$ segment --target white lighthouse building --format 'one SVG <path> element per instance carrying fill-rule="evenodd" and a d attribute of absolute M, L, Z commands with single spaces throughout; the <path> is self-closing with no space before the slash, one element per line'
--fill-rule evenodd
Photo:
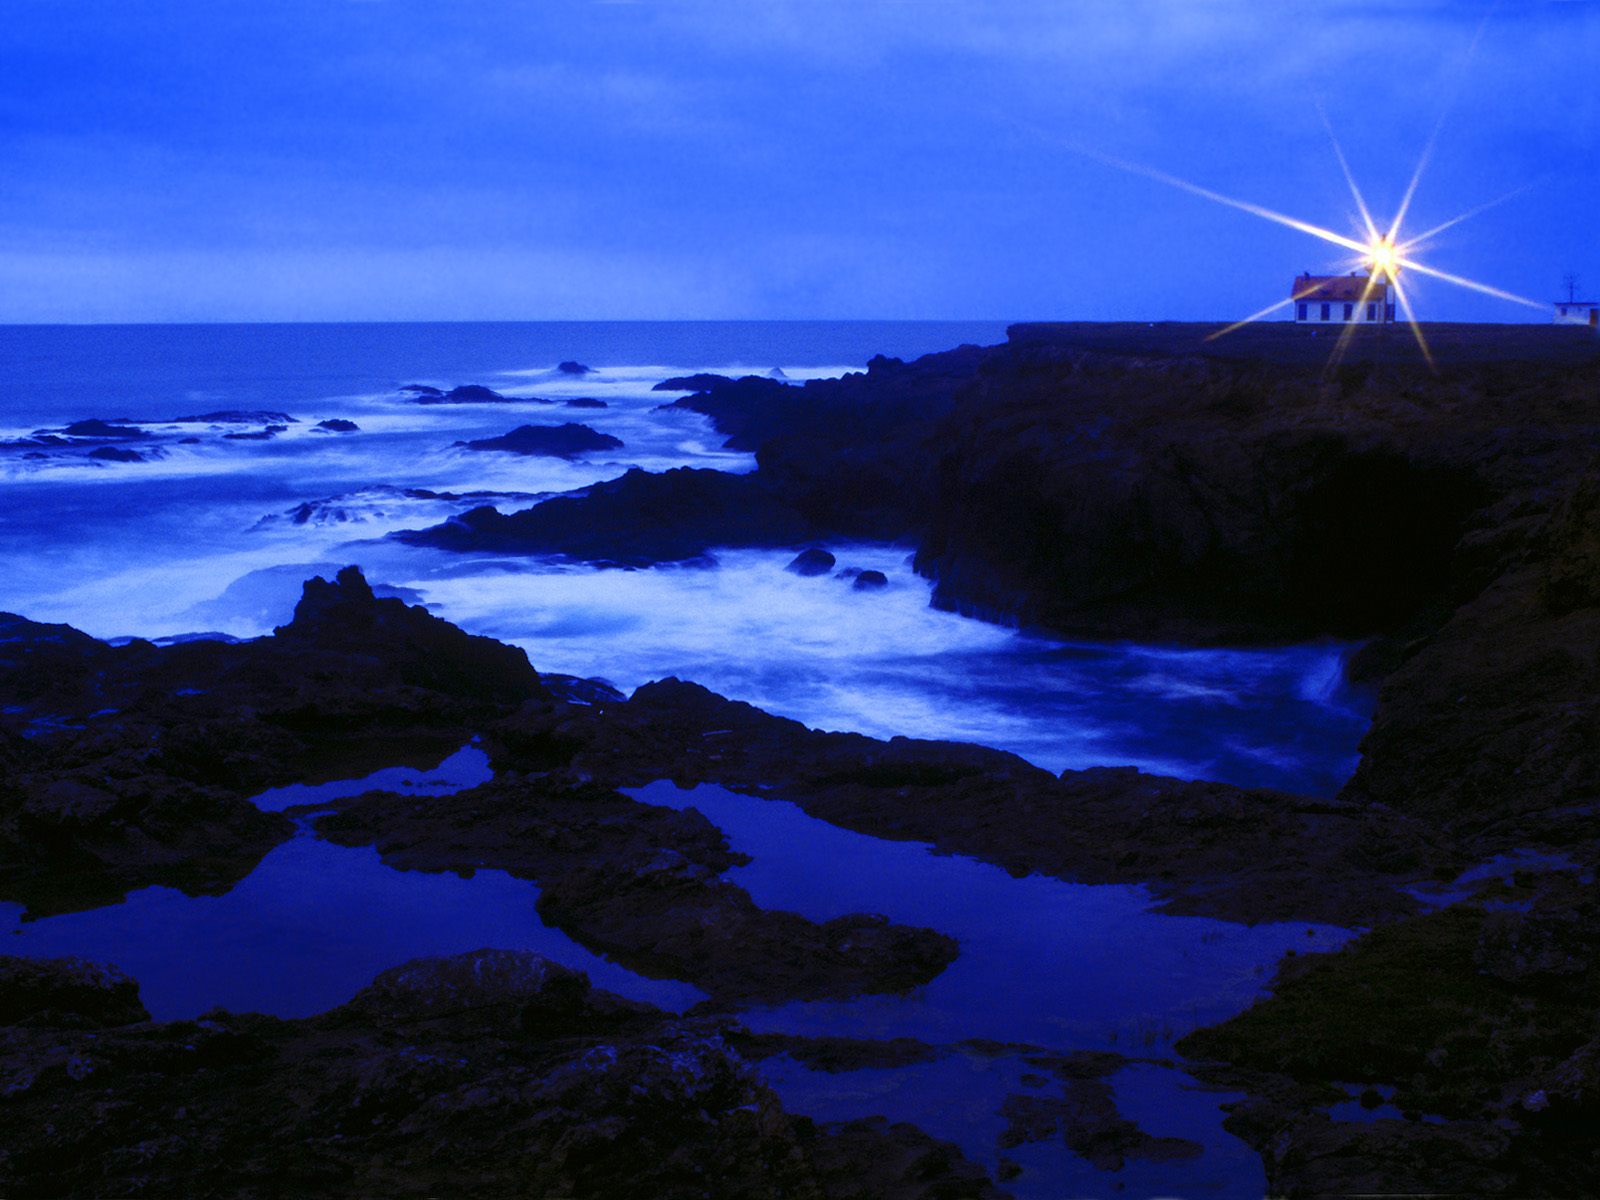
<path fill-rule="evenodd" d="M 1395 320 L 1395 306 L 1387 280 L 1370 282 L 1367 274 L 1353 272 L 1349 275 L 1331 276 L 1299 275 L 1292 284 L 1293 321 L 1297 324 L 1388 324 Z"/>

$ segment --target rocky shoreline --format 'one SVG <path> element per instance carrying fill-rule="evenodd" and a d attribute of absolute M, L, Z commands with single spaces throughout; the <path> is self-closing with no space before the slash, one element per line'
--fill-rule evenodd
<path fill-rule="evenodd" d="M 745 1062 L 771 1053 L 915 1062 L 917 1044 L 783 1045 L 729 1024 L 741 1005 L 904 992 L 937 977 L 960 951 L 949 936 L 864 913 L 823 921 L 763 908 L 725 874 L 742 860 L 705 816 L 641 804 L 619 790 L 665 779 L 782 798 L 839 827 L 1069 881 L 1144 884 L 1167 911 L 1243 922 L 1312 921 L 1369 930 L 1336 953 L 1285 957 L 1268 999 L 1177 1046 L 1207 1082 L 1241 1092 L 1227 1126 L 1260 1152 L 1274 1195 L 1416 1190 L 1568 1196 L 1600 1188 L 1595 989 L 1600 977 L 1593 871 L 1600 859 L 1600 371 L 1591 362 L 1462 364 L 1437 377 L 1362 364 L 1331 377 L 1263 362 L 1107 354 L 1033 334 L 798 387 L 763 379 L 670 381 L 760 466 L 753 475 L 643 471 L 513 514 L 483 508 L 407 539 L 448 549 L 555 555 L 623 565 L 694 560 L 727 545 L 800 547 L 825 536 L 905 540 L 943 605 L 1083 636 L 1261 644 L 1328 634 L 1369 639 L 1352 667 L 1380 689 L 1357 773 L 1331 800 L 1107 769 L 1052 774 L 982 746 L 819 732 L 674 679 L 623 695 L 579 680 L 540 676 L 523 653 L 376 594 L 356 569 L 309 583 L 292 622 L 256 642 L 108 645 L 69 628 L 0 615 L 0 896 L 40 916 L 103 905 L 153 883 L 200 895 L 226 892 L 306 819 L 320 836 L 411 871 L 501 870 L 539 883 L 543 919 L 642 975 L 694 982 L 711 1002 L 679 1017 L 593 991 L 584 977 L 534 957 L 490 953 L 395 968 L 344 1007 L 300 1022 L 218 1012 L 198 1022 L 150 1023 L 126 979 L 84 965 L 0 960 L 1 1184 L 13 1194 L 328 1193 L 598 1195 L 984 1196 L 998 1194 L 979 1168 L 912 1128 L 875 1123 L 818 1126 L 786 1113 Z M 1039 1060 L 1062 1093 L 1009 1104 L 1010 1137 L 1060 1139 L 1090 1161 L 1190 1153 L 1123 1121 L 1100 1083 L 1108 1064 Z M 277 815 L 249 803 L 262 789 L 429 762 L 476 736 L 495 778 L 447 797 L 371 792 Z M 1333 1117 L 1355 1091 L 1376 1118 Z"/>

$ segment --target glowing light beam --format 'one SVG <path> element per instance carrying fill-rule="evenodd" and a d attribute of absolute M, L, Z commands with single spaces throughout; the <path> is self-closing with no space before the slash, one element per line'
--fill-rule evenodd
<path fill-rule="evenodd" d="M 1391 281 L 1397 297 L 1405 314 L 1407 322 L 1431 371 L 1438 374 L 1438 368 L 1415 314 L 1408 296 L 1399 281 L 1397 276 Z"/>
<path fill-rule="evenodd" d="M 1088 156 L 1127 172 L 1143 176 L 1179 189 L 1310 235 L 1364 255 L 1370 248 L 1361 242 L 1314 224 L 1247 201 L 1240 200 L 1183 179 L 1158 169 L 1090 151 L 1081 151 Z"/>
<path fill-rule="evenodd" d="M 1379 231 L 1355 179 L 1344 153 L 1325 110 L 1319 100 L 1317 109 L 1331 142 L 1333 149 L 1356 204 L 1370 240 L 1376 243 L 1380 238 Z"/>
<path fill-rule="evenodd" d="M 1474 207 L 1433 227 L 1425 232 L 1409 237 L 1400 248 L 1403 254 L 1421 247 L 1428 241 L 1444 231 L 1511 200 L 1531 190 L 1534 185 L 1528 184 L 1517 188 L 1491 201 Z"/>
<path fill-rule="evenodd" d="M 1347 322 L 1342 330 L 1330 355 L 1325 374 L 1329 375 L 1340 365 L 1358 325 L 1354 322 Z M 1368 277 L 1358 302 L 1358 309 L 1365 307 L 1378 283 L 1378 273 L 1375 269 Z"/>
<path fill-rule="evenodd" d="M 1410 259 L 1403 259 L 1402 264 L 1411 270 L 1485 295 L 1515 303 L 1544 312 L 1546 305 L 1519 295 L 1434 268 Z"/>

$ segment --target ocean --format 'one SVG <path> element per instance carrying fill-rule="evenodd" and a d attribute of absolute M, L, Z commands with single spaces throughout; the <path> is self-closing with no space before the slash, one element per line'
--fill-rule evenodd
<path fill-rule="evenodd" d="M 858 370 L 876 353 L 908 358 L 961 344 L 1003 341 L 1001 322 L 556 322 L 533 323 L 0 327 L 6 394 L 0 420 L 0 608 L 107 637 L 260 636 L 289 619 L 303 579 L 358 563 L 374 583 L 471 630 L 521 645 L 539 669 L 601 678 L 625 690 L 673 674 L 823 729 L 970 740 L 1011 750 L 1051 770 L 1120 764 L 1189 777 L 1331 795 L 1352 770 L 1371 699 L 1343 684 L 1340 643 L 1238 651 L 1069 642 L 933 610 L 929 583 L 909 570 L 909 545 L 831 544 L 841 566 L 882 569 L 891 585 L 874 595 L 784 571 L 788 551 L 720 550 L 713 564 L 628 571 L 505 555 L 453 554 L 389 540 L 487 502 L 508 511 L 639 468 L 754 469 L 753 456 L 730 450 L 703 416 L 659 407 L 674 396 L 650 390 L 662 378 L 701 371 L 776 374 L 795 382 Z M 502 434 L 519 425 L 582 422 L 624 444 L 573 461 L 467 450 L 456 443 Z M 132 422 L 150 436 L 117 443 L 123 462 L 40 441 L 89 419 Z M 521 403 L 423 406 L 399 389 L 412 384 L 442 388 L 480 383 Z M 593 368 L 580 376 L 560 371 L 563 361 Z M 354 423 L 352 432 L 318 428 L 323 421 Z M 232 411 L 244 417 L 181 421 Z"/>

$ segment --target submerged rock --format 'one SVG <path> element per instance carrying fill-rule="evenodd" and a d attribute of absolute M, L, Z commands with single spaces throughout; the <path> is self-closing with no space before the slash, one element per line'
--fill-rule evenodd
<path fill-rule="evenodd" d="M 340 433 L 355 432 L 359 431 L 359 425 L 353 421 L 341 418 L 332 418 L 318 422 L 314 428 L 323 431 Z"/>
<path fill-rule="evenodd" d="M 586 375 L 593 372 L 593 368 L 575 361 L 567 360 L 558 364 L 557 371 L 565 375 L 578 376 Z"/>
<path fill-rule="evenodd" d="M 570 408 L 593 409 L 604 409 L 610 407 L 606 401 L 590 397 L 580 397 L 576 398 L 570 398 L 564 401 L 565 405 Z"/>
<path fill-rule="evenodd" d="M 521 426 L 499 437 L 454 443 L 460 447 L 475 451 L 502 451 L 516 454 L 571 458 L 598 451 L 623 448 L 621 439 L 599 432 L 586 425 L 570 422 L 557 426 Z"/>
<path fill-rule="evenodd" d="M 107 446 L 97 448 L 89 452 L 88 457 L 96 460 L 129 463 L 146 461 L 144 456 L 137 451 L 119 447 Z"/>

